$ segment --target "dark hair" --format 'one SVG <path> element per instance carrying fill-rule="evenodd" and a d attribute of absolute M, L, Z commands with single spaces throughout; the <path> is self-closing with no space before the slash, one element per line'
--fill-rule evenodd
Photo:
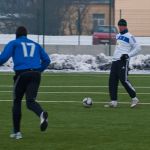
<path fill-rule="evenodd" d="M 21 26 L 17 28 L 16 33 L 16 38 L 18 38 L 22 36 L 27 36 L 27 29 L 23 26 Z"/>
<path fill-rule="evenodd" d="M 127 21 L 124 19 L 120 19 L 118 22 L 118 26 L 127 26 Z"/>

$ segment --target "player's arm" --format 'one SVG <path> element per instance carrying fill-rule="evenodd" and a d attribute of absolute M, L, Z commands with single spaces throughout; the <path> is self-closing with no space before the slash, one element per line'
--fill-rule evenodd
<path fill-rule="evenodd" d="M 14 42 L 9 42 L 5 47 L 0 56 L 0 65 L 4 64 L 12 55 L 14 47 Z"/>
<path fill-rule="evenodd" d="M 41 49 L 40 52 L 41 62 L 41 66 L 40 70 L 41 72 L 45 70 L 47 68 L 51 61 L 48 55 L 42 47 L 39 48 Z"/>
<path fill-rule="evenodd" d="M 141 46 L 138 44 L 133 36 L 130 37 L 130 42 L 129 40 L 131 47 L 131 52 L 128 54 L 123 54 L 120 59 L 124 61 L 125 61 L 131 57 L 132 57 L 139 53 L 140 50 L 141 52 Z"/>
<path fill-rule="evenodd" d="M 129 57 L 132 57 L 138 54 L 139 52 L 140 50 L 141 52 L 141 46 L 138 44 L 133 36 L 131 36 L 130 41 L 132 48 L 131 52 L 129 53 Z"/>

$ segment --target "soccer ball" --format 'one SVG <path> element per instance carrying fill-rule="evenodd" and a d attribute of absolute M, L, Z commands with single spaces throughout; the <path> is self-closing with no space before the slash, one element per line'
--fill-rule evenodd
<path fill-rule="evenodd" d="M 83 99 L 83 106 L 86 107 L 91 107 L 93 103 L 93 102 L 92 98 L 88 97 L 87 97 Z"/>

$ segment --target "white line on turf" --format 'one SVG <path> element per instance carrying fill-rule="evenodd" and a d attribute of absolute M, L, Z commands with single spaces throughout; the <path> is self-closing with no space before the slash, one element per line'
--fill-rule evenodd
<path fill-rule="evenodd" d="M 37 93 L 46 94 L 88 94 L 86 93 L 91 94 L 109 94 L 106 92 L 88 92 L 90 91 L 83 92 L 69 92 L 63 91 L 65 92 L 39 92 Z M 0 93 L 12 93 L 12 91 L 0 91 Z M 136 93 L 139 95 L 149 95 L 150 93 Z M 124 95 L 125 94 L 129 94 L 127 93 L 120 93 L 118 94 Z"/>
<path fill-rule="evenodd" d="M 83 86 L 85 85 L 77 86 L 72 86 L 68 85 L 64 86 L 57 85 L 55 86 L 51 86 L 47 85 L 43 86 L 42 85 L 39 87 L 44 88 L 68 88 L 72 87 L 73 88 L 108 88 L 108 86 Z M 148 89 L 150 88 L 150 86 L 143 86 L 145 87 L 139 86 L 134 86 L 135 88 Z M 0 87 L 14 87 L 11 85 L 0 85 Z M 123 88 L 125 87 L 119 86 L 117 87 L 122 88 Z"/>
<path fill-rule="evenodd" d="M 51 101 L 41 100 L 37 100 L 38 102 L 47 103 L 82 103 L 82 101 Z M 99 101 L 96 101 L 92 103 L 103 104 L 109 103 L 105 101 L 97 102 Z M 0 100 L 0 102 L 12 102 L 12 100 Z M 143 103 L 139 103 L 137 104 L 146 105 L 150 105 L 150 103 L 144 102 Z M 117 102 L 120 104 L 130 104 L 130 102 Z M 25 102 L 25 100 L 22 101 Z"/>
<path fill-rule="evenodd" d="M 88 73 L 87 74 L 81 73 L 63 73 L 65 74 L 57 73 L 45 73 L 41 75 L 44 76 L 53 76 L 51 77 L 55 76 L 53 77 L 57 76 L 55 77 L 59 76 L 57 77 L 62 76 L 82 76 L 80 77 L 84 76 L 83 77 L 85 76 L 94 77 L 92 76 L 97 77 L 107 77 L 110 75 L 107 73 L 90 73 L 92 74 Z M 135 77 L 140 78 L 150 78 L 150 75 L 148 74 L 144 75 L 138 74 L 140 75 L 132 75 L 132 74 L 128 77 L 131 78 L 137 78 Z M 6 73 L 0 73 L 0 76 L 13 76 L 14 74 L 14 72 L 10 72 Z"/>

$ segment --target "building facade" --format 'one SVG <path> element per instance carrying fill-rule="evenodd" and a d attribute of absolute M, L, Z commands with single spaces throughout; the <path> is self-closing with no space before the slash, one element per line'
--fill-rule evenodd
<path fill-rule="evenodd" d="M 64 34 L 66 35 L 79 34 L 86 35 L 90 35 L 92 31 L 97 27 L 95 26 L 104 25 L 114 25 L 114 0 L 111 0 L 112 3 L 110 3 L 110 0 L 83 0 L 81 1 L 76 1 L 69 7 L 64 16 L 63 22 L 62 23 L 62 27 L 64 30 Z"/>
<path fill-rule="evenodd" d="M 118 20 L 121 18 L 123 18 L 127 20 L 128 22 L 128 27 L 131 32 L 136 36 L 150 36 L 150 4 L 150 0 L 141 0 L 143 1 L 137 0 L 115 0 L 115 24 L 117 25 Z"/>

